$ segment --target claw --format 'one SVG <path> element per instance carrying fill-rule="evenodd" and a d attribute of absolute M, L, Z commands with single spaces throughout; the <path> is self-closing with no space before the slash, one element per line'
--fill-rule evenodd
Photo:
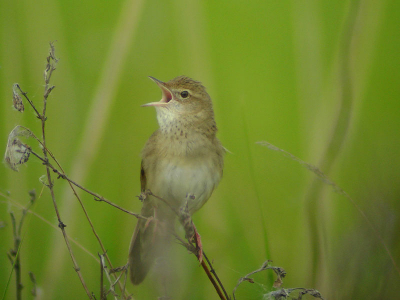
<path fill-rule="evenodd" d="M 147 193 L 145 192 L 140 192 L 142 193 L 138 196 L 137 196 L 142 203 L 145 199 L 146 201 L 147 195 Z"/>
<path fill-rule="evenodd" d="M 144 227 L 146 230 L 149 225 L 150 223 L 151 222 L 156 219 L 152 216 L 150 217 L 146 220 L 145 227 Z"/>
<path fill-rule="evenodd" d="M 186 196 L 187 201 L 188 199 L 193 200 L 196 198 L 194 194 L 187 193 Z"/>

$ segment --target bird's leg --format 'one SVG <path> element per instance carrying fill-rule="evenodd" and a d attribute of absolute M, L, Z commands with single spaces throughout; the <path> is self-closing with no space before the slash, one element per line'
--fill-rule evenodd
<path fill-rule="evenodd" d="M 203 258 L 203 250 L 200 236 L 191 218 L 191 216 L 189 211 L 188 204 L 189 200 L 191 200 L 195 199 L 195 196 L 191 194 L 187 194 L 186 199 L 186 203 L 180 210 L 180 221 L 185 230 L 186 236 L 190 243 L 193 239 L 196 245 L 196 251 L 195 255 L 196 255 L 200 263 L 202 262 Z"/>

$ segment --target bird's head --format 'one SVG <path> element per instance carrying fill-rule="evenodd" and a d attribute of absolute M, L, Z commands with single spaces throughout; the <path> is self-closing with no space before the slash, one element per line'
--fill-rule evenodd
<path fill-rule="evenodd" d="M 160 88 L 162 92 L 162 99 L 158 102 L 153 102 L 142 105 L 143 106 L 154 106 L 157 111 L 157 116 L 160 127 L 167 125 L 171 125 L 176 122 L 193 123 L 191 124 L 207 122 L 208 120 L 214 122 L 214 117 L 211 98 L 206 91 L 205 87 L 199 82 L 185 76 L 179 76 L 167 82 L 163 82 L 151 76 L 149 78 L 153 80 Z"/>

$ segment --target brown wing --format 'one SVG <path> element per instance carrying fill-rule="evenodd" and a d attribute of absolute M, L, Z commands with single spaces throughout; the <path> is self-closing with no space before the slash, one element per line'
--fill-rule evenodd
<path fill-rule="evenodd" d="M 139 219 L 134 232 L 131 242 L 129 253 L 130 276 L 131 280 L 134 285 L 140 284 L 144 279 L 149 271 L 156 257 L 156 249 L 155 245 L 160 239 L 158 238 L 154 220 Z M 143 206 L 141 211 L 141 215 L 150 218 L 154 215 L 154 208 L 149 202 L 149 198 L 143 200 Z M 141 191 L 143 194 L 146 190 L 146 174 L 143 165 L 143 161 L 142 159 L 140 173 Z"/>

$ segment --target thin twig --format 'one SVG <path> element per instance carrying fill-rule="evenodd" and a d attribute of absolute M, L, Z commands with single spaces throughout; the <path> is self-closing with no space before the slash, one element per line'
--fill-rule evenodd
<path fill-rule="evenodd" d="M 10 215 L 12 224 L 14 241 L 14 248 L 10 250 L 9 254 L 8 256 L 15 271 L 16 279 L 16 299 L 18 300 L 22 300 L 22 292 L 23 286 L 21 280 L 21 273 L 20 254 L 19 250 L 21 243 L 21 239 L 19 235 L 18 236 L 18 231 L 14 214 L 11 210 Z M 14 257 L 14 260 L 11 258 Z"/>
<path fill-rule="evenodd" d="M 41 146 L 41 148 L 46 150 L 47 154 L 54 160 L 61 170 L 61 172 L 59 171 L 53 166 L 49 162 L 49 161 L 42 157 L 38 154 L 34 152 L 30 146 L 25 144 L 23 145 L 27 150 L 29 155 L 33 152 L 34 155 L 42 161 L 44 165 L 48 165 L 53 171 L 59 175 L 58 178 L 63 178 L 68 179 L 66 176 L 64 171 L 61 165 L 53 154 L 31 130 L 23 126 L 18 125 L 12 132 L 16 131 L 18 128 L 22 128 L 24 134 L 35 139 Z M 106 253 L 105 247 L 104 246 L 99 236 L 96 231 L 92 222 L 82 201 L 76 191 L 72 183 L 82 188 L 90 193 L 95 194 L 77 184 L 71 180 L 67 180 L 75 196 L 80 204 L 88 222 L 91 227 L 94 234 L 103 252 Z M 113 268 L 111 261 L 108 255 L 104 254 L 111 268 Z M 129 212 L 112 203 L 105 199 L 110 204 L 119 208 L 129 213 Z M 123 286 L 119 284 L 122 291 Z M 48 183 L 44 184 L 49 187 Z"/>
<path fill-rule="evenodd" d="M 59 227 L 54 225 L 53 223 L 46 219 L 42 217 L 42 216 L 31 210 L 28 210 L 28 214 L 29 213 L 33 215 L 45 223 L 49 226 L 56 230 L 59 230 Z M 70 241 L 76 245 L 78 247 L 84 252 L 94 259 L 98 264 L 99 260 L 97 257 L 96 257 L 87 249 L 81 244 L 72 238 L 70 238 Z M 22 208 L 23 208 L 23 206 L 14 200 L 0 192 L 0 196 L 1 196 L 13 202 L 13 203 L 2 201 L 0 201 L 0 203 L 6 204 L 10 204 L 17 207 Z M 43 184 L 43 188 L 45 187 Z"/>
<path fill-rule="evenodd" d="M 53 188 L 53 184 L 49 170 L 49 166 L 54 171 L 55 169 L 49 162 L 47 155 L 50 155 L 58 165 L 62 172 L 55 172 L 61 177 L 65 178 L 65 173 L 58 161 L 46 146 L 45 129 L 45 122 L 47 119 L 46 115 L 47 101 L 48 98 L 55 86 L 50 86 L 50 82 L 53 72 L 56 68 L 55 66 L 58 60 L 55 56 L 55 49 L 53 43 L 50 43 L 50 51 L 47 60 L 47 64 L 44 72 L 45 88 L 43 96 L 43 111 L 41 115 L 27 95 L 27 93 L 23 91 L 18 84 L 14 84 L 14 94 L 17 94 L 17 88 L 32 107 L 34 110 L 37 116 L 42 122 L 42 142 L 28 129 L 26 129 L 41 145 L 44 157 L 40 157 L 47 170 L 47 179 L 48 183 L 45 184 L 50 190 L 55 208 L 56 213 L 59 223 L 59 227 L 63 232 L 64 237 L 66 236 L 64 230 L 65 225 L 62 222 L 55 201 Z M 73 184 L 83 189 L 97 197 L 99 200 L 107 202 L 111 205 L 118 208 L 123 209 L 100 196 L 85 189 L 81 186 L 72 181 L 68 180 L 70 186 L 79 202 L 92 229 L 104 253 L 107 252 L 106 251 L 97 233 L 81 200 L 75 190 Z M 111 267 L 113 267 L 111 261 L 107 254 L 104 254 L 107 260 Z M 120 285 L 121 290 L 124 288 L 121 283 Z M 78 268 L 74 263 L 76 271 Z M 112 275 L 117 279 L 116 274 Z M 29 149 L 31 151 L 30 147 L 26 145 Z M 40 156 L 35 153 L 38 158 Z M 72 252 L 69 253 L 73 256 Z M 90 299 L 89 293 L 88 295 Z"/>
<path fill-rule="evenodd" d="M 114 286 L 118 283 L 120 283 L 120 280 L 124 273 L 127 274 L 128 265 L 126 265 L 121 268 L 117 268 L 121 273 L 116 279 L 114 282 L 110 282 L 111 286 L 110 285 L 110 290 L 106 293 L 108 294 L 110 292 L 111 288 L 114 290 Z M 109 274 L 113 274 L 116 275 L 116 270 L 115 272 L 112 268 L 109 272 Z M 124 291 L 125 289 L 125 283 L 123 286 L 124 288 L 121 288 L 121 291 Z M 125 275 L 125 279 L 126 281 L 126 277 Z"/>
<path fill-rule="evenodd" d="M 106 253 L 106 250 L 99 236 L 96 231 L 92 222 L 82 201 L 76 191 L 73 185 L 74 185 L 91 194 L 98 197 L 94 199 L 98 201 L 103 201 L 117 208 L 138 218 L 148 219 L 140 215 L 129 211 L 128 211 L 121 207 L 109 201 L 103 197 L 99 195 L 88 190 L 75 182 L 71 180 L 66 176 L 64 171 L 62 167 L 50 150 L 32 133 L 29 129 L 25 128 L 27 130 L 31 133 L 31 136 L 35 138 L 52 158 L 57 164 L 61 170 L 56 169 L 49 161 L 42 157 L 31 149 L 28 145 L 24 145 L 29 149 L 30 153 L 31 153 L 43 162 L 43 164 L 51 168 L 54 173 L 58 174 L 58 178 L 62 178 L 67 180 L 75 196 L 79 202 L 89 223 L 96 238 L 102 250 L 105 254 L 105 256 L 111 268 L 113 268 L 112 262 L 109 257 Z M 121 290 L 124 288 L 120 282 L 119 285 Z M 114 274 L 114 278 L 117 279 L 116 275 Z M 126 297 L 126 295 L 123 296 Z"/>
<path fill-rule="evenodd" d="M 36 108 L 32 101 L 28 97 L 26 92 L 22 91 L 22 90 L 18 83 L 14 84 L 14 88 L 15 87 L 19 89 L 21 93 L 25 98 L 34 110 L 37 116 L 37 118 L 41 119 L 41 115 L 37 109 Z"/>
<path fill-rule="evenodd" d="M 122 291 L 122 295 L 125 295 L 126 285 L 127 279 L 128 269 L 129 265 L 127 265 L 125 272 L 124 280 L 123 285 Z M 127 299 L 131 298 L 130 297 L 129 295 Z"/>
<path fill-rule="evenodd" d="M 97 233 L 85 207 L 83 203 L 75 189 L 71 181 L 67 180 L 75 196 L 79 202 L 88 222 L 102 250 L 107 261 L 110 266 L 110 268 L 114 268 L 113 267 L 111 260 L 108 255 L 106 250 L 98 234 Z M 51 156 L 60 168 L 62 172 L 62 174 L 66 177 L 64 170 L 56 159 L 52 154 L 50 154 Z M 125 287 L 123 287 L 119 282 L 119 286 L 122 292 L 122 290 L 123 290 L 122 294 L 124 298 L 126 297 L 125 292 Z M 114 273 L 113 275 L 116 280 L 117 278 L 115 274 Z"/>
<path fill-rule="evenodd" d="M 107 295 L 111 292 L 113 295 L 115 300 L 118 300 L 118 296 L 115 291 L 114 287 L 117 282 L 116 280 L 115 283 L 113 283 L 110 277 L 107 266 L 105 263 L 104 258 L 104 254 L 100 255 L 99 255 L 101 263 L 102 266 L 105 274 L 107 278 L 110 283 L 110 288 L 104 296 L 104 299 L 102 297 L 101 300 L 103 300 L 106 299 Z M 119 280 L 119 278 L 116 279 Z"/>
<path fill-rule="evenodd" d="M 214 276 L 218 282 L 218 283 L 222 289 L 226 298 L 226 299 L 230 299 L 230 298 L 223 285 L 217 274 L 210 261 L 206 255 L 204 251 L 203 250 L 203 255 L 208 264 L 210 268 L 210 271 Z"/>
<path fill-rule="evenodd" d="M 22 291 L 23 287 L 21 278 L 21 274 L 20 249 L 22 240 L 21 235 L 22 228 L 27 212 L 31 207 L 34 203 L 36 199 L 36 194 L 34 190 L 29 192 L 30 200 L 27 205 L 23 208 L 22 213 L 18 225 L 13 211 L 9 212 L 11 219 L 12 226 L 13 232 L 14 244 L 14 248 L 9 251 L 8 256 L 15 271 L 16 277 L 16 300 L 22 300 Z"/>
<path fill-rule="evenodd" d="M 100 300 L 105 300 L 104 291 L 103 277 L 104 273 L 104 269 L 102 256 L 98 253 L 98 255 L 100 259 Z"/>
<path fill-rule="evenodd" d="M 18 88 L 22 94 L 27 100 L 30 105 L 32 106 L 36 113 L 38 118 L 42 121 L 42 128 L 43 142 L 34 135 L 29 129 L 25 128 L 41 145 L 45 157 L 43 158 L 40 157 L 35 153 L 36 156 L 40 158 L 45 165 L 47 165 L 55 172 L 61 177 L 68 180 L 70 186 L 75 196 L 78 200 L 90 225 L 95 236 L 98 241 L 103 253 L 106 253 L 105 248 L 99 236 L 96 231 L 90 218 L 84 206 L 84 205 L 73 186 L 74 185 L 78 187 L 95 196 L 95 200 L 103 201 L 123 211 L 138 217 L 138 215 L 130 212 L 124 209 L 100 196 L 96 194 L 89 191 L 78 184 L 67 178 L 63 169 L 58 161 L 49 149 L 46 147 L 44 135 L 44 123 L 48 117 L 45 116 L 47 104 L 47 99 L 52 90 L 56 87 L 54 86 L 49 86 L 50 79 L 52 74 L 55 69 L 55 64 L 58 61 L 55 56 L 54 51 L 55 51 L 53 43 L 50 43 L 50 47 L 51 47 L 49 55 L 47 58 L 47 64 L 44 73 L 45 84 L 44 101 L 43 113 L 41 115 L 38 111 L 31 100 L 28 97 L 26 92 L 23 92 L 19 85 L 15 83 L 14 87 Z M 56 170 L 52 165 L 48 165 L 49 163 L 47 158 L 47 154 L 49 154 L 53 160 L 54 160 L 61 170 L 61 172 L 56 171 Z M 107 254 L 104 254 L 106 258 L 112 269 L 112 264 L 110 259 Z M 52 59 L 55 63 L 51 63 Z M 120 283 L 120 288 L 123 288 Z M 28 149 L 31 151 L 31 148 Z"/>
<path fill-rule="evenodd" d="M 143 219 L 147 219 L 147 218 L 141 215 L 127 210 L 108 200 L 100 195 L 89 190 L 77 183 L 72 180 L 67 176 L 56 168 L 48 161 L 42 157 L 32 150 L 31 149 L 31 153 L 38 158 L 48 167 L 55 173 L 59 176 L 58 177 L 66 180 L 80 189 L 84 191 L 93 196 L 94 196 L 95 200 L 101 202 L 105 202 L 110 205 L 118 209 L 136 217 L 137 218 Z"/>
<path fill-rule="evenodd" d="M 74 187 L 74 185 L 92 195 L 96 197 L 96 196 L 103 201 L 129 214 L 133 215 L 138 218 L 146 218 L 138 214 L 128 211 L 123 208 L 96 194 L 92 192 L 73 181 L 69 179 L 66 175 L 64 170 L 61 165 L 53 154 L 46 146 L 42 144 L 42 147 L 46 149 L 48 153 L 58 166 L 60 168 L 61 172 L 58 170 L 47 161 L 47 162 L 41 157 L 36 153 L 35 153 L 30 149 L 32 154 L 33 154 L 38 158 L 45 164 L 48 164 L 51 169 L 57 174 L 58 174 L 58 178 L 62 178 L 68 181 L 69 185 L 78 201 L 79 202 L 87 220 L 101 248 L 107 261 L 113 270 L 113 265 L 101 240 L 95 229 L 93 224 L 83 203 Z M 125 286 L 124 288 L 120 282 L 119 286 L 121 290 L 124 290 L 123 297 L 126 298 L 125 291 Z M 116 275 L 114 274 L 114 278 L 117 279 Z"/>
<path fill-rule="evenodd" d="M 23 224 L 24 221 L 27 213 L 35 202 L 37 198 L 36 195 L 36 191 L 34 190 L 30 190 L 29 193 L 30 199 L 28 204 L 23 208 L 22 213 L 18 227 L 18 236 L 21 236 L 21 232 Z"/>
<path fill-rule="evenodd" d="M 220 298 L 220 299 L 225 300 L 230 299 L 225 297 L 221 290 L 219 286 L 213 277 L 204 260 L 202 260 L 201 265 L 208 277 L 212 283 L 214 287 Z"/>

